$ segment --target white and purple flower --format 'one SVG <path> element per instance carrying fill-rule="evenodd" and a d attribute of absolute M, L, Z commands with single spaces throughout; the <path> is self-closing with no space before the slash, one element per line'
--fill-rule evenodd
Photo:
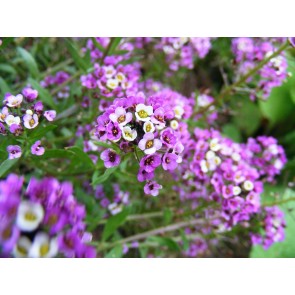
<path fill-rule="evenodd" d="M 153 154 L 162 147 L 162 143 L 159 139 L 155 139 L 153 133 L 146 133 L 143 138 L 139 141 L 138 146 L 140 149 L 144 151 L 144 153 L 148 155 Z"/>

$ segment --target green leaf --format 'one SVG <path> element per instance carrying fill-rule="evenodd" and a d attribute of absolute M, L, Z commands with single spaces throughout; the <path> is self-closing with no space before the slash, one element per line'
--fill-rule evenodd
<path fill-rule="evenodd" d="M 92 185 L 94 186 L 99 184 L 102 183 L 108 179 L 110 175 L 114 173 L 118 167 L 119 166 L 114 166 L 116 167 L 108 168 L 106 169 L 104 173 L 105 174 L 99 175 L 100 173 L 99 171 L 95 171 L 92 178 Z"/>
<path fill-rule="evenodd" d="M 24 61 L 32 77 L 37 78 L 39 75 L 39 70 L 36 62 L 34 58 L 26 49 L 19 47 L 18 46 L 17 50 L 19 54 L 20 54 Z"/>
<path fill-rule="evenodd" d="M 0 71 L 4 72 L 14 75 L 18 74 L 17 73 L 16 71 L 11 65 L 7 64 L 0 64 Z"/>
<path fill-rule="evenodd" d="M 123 247 L 122 245 L 118 245 L 116 246 L 106 254 L 105 258 L 121 258 L 123 254 Z"/>
<path fill-rule="evenodd" d="M 94 164 L 89 155 L 85 153 L 82 149 L 76 146 L 71 146 L 73 147 L 66 148 L 66 150 L 69 150 L 73 152 L 77 157 L 78 161 L 83 163 L 83 165 L 94 168 Z"/>
<path fill-rule="evenodd" d="M 92 39 L 93 43 L 97 49 L 104 53 L 104 52 L 106 48 L 105 48 L 99 43 L 97 41 L 95 37 L 90 38 Z"/>
<path fill-rule="evenodd" d="M 40 156 L 43 158 L 41 159 L 58 158 L 72 158 L 74 155 L 75 154 L 71 151 L 62 149 L 52 149 L 50 150 L 46 150 L 44 154 L 44 155 Z"/>
<path fill-rule="evenodd" d="M 12 91 L 8 85 L 3 78 L 0 77 L 0 88 L 3 96 L 5 93 L 12 93 Z"/>
<path fill-rule="evenodd" d="M 13 43 L 14 37 L 7 37 L 5 38 L 1 38 L 2 42 L 1 47 L 0 45 L 0 50 L 2 50 L 8 46 L 12 41 Z"/>
<path fill-rule="evenodd" d="M 104 228 L 102 236 L 102 240 L 105 241 L 115 232 L 117 228 L 123 224 L 126 220 L 129 213 L 129 212 L 126 207 L 126 209 L 119 213 L 109 218 Z"/>
<path fill-rule="evenodd" d="M 118 146 L 115 144 L 105 142 L 99 141 L 93 141 L 94 144 L 98 146 L 103 146 L 101 147 L 109 148 L 114 150 L 119 154 L 120 154 L 120 150 Z"/>
<path fill-rule="evenodd" d="M 222 133 L 227 137 L 231 138 L 233 141 L 237 142 L 241 142 L 242 140 L 242 138 L 239 129 L 235 126 L 237 125 L 231 124 L 230 123 L 225 125 L 224 125 L 222 129 Z"/>
<path fill-rule="evenodd" d="M 166 225 L 170 224 L 171 221 L 173 216 L 173 212 L 168 208 L 165 208 L 164 211 L 164 224 Z"/>
<path fill-rule="evenodd" d="M 13 159 L 7 159 L 3 162 L 2 163 L 0 166 L 0 177 L 3 177 L 5 174 L 6 173 L 10 170 L 10 167 L 11 169 L 13 165 L 14 166 L 19 159 L 20 158 L 17 158 Z"/>
<path fill-rule="evenodd" d="M 38 95 L 44 103 L 51 107 L 51 108 L 56 109 L 57 107 L 49 91 L 41 86 L 37 81 L 31 78 L 28 79 L 28 80 L 32 87 L 38 91 Z"/>
<path fill-rule="evenodd" d="M 39 126 L 35 129 L 32 132 L 29 136 L 29 139 L 32 140 L 36 140 L 41 139 L 44 135 L 53 130 L 58 126 L 56 125 L 49 125 L 47 126 Z"/>
<path fill-rule="evenodd" d="M 114 53 L 122 38 L 123 37 L 116 37 L 112 39 L 111 42 L 112 42 L 108 52 L 109 57 L 111 55 L 113 55 L 113 53 Z"/>
<path fill-rule="evenodd" d="M 73 42 L 68 39 L 65 40 L 66 44 L 66 45 L 75 63 L 78 68 L 86 72 L 91 66 L 91 64 L 87 64 L 87 62 L 81 56 L 79 51 Z"/>
<path fill-rule="evenodd" d="M 147 239 L 148 241 L 157 243 L 160 246 L 167 246 L 170 250 L 175 251 L 180 251 L 180 248 L 178 244 L 173 240 L 169 238 L 156 236 L 152 236 Z"/>

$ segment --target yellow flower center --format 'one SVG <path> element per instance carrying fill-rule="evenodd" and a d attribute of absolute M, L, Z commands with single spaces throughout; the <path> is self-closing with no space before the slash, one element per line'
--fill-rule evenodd
<path fill-rule="evenodd" d="M 152 140 L 148 140 L 146 143 L 146 148 L 148 149 L 152 147 L 153 147 L 153 141 Z"/>
<path fill-rule="evenodd" d="M 126 116 L 122 115 L 118 117 L 117 122 L 120 123 L 121 123 L 125 121 L 125 117 Z"/>
<path fill-rule="evenodd" d="M 146 127 L 146 131 L 149 132 L 150 132 L 152 128 L 151 124 L 148 124 Z"/>
<path fill-rule="evenodd" d="M 147 118 L 148 117 L 148 113 L 146 111 L 142 110 L 141 109 L 138 113 L 139 117 L 142 118 Z"/>
<path fill-rule="evenodd" d="M 49 245 L 47 244 L 43 244 L 40 248 L 40 256 L 42 256 L 42 257 L 46 255 L 49 251 Z"/>
<path fill-rule="evenodd" d="M 38 218 L 37 217 L 34 213 L 29 211 L 30 212 L 26 212 L 24 217 L 26 217 L 24 218 L 28 221 L 34 221 Z"/>
<path fill-rule="evenodd" d="M 28 253 L 25 247 L 21 246 L 22 245 L 17 245 L 17 251 L 24 256 L 26 256 Z"/>
<path fill-rule="evenodd" d="M 132 134 L 130 132 L 126 131 L 125 132 L 125 136 L 131 138 L 132 138 Z"/>
<path fill-rule="evenodd" d="M 29 125 L 32 127 L 35 123 L 34 119 L 32 119 L 29 121 Z"/>

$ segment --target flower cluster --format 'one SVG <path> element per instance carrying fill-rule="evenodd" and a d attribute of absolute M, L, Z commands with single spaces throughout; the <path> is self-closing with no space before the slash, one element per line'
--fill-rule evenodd
<path fill-rule="evenodd" d="M 166 60 L 169 65 L 170 70 L 177 71 L 180 67 L 184 67 L 190 69 L 192 69 L 194 65 L 194 57 L 196 56 L 202 59 L 206 56 L 211 48 L 211 38 L 185 38 L 167 37 L 163 37 L 155 46 L 156 49 L 163 51 L 166 57 Z"/>
<path fill-rule="evenodd" d="M 25 191 L 23 188 L 23 177 L 19 177 L 11 173 L 6 180 L 0 181 L 0 246 L 1 252 L 5 255 L 11 255 L 15 257 L 54 257 L 58 255 L 62 255 L 66 257 L 95 257 L 96 254 L 94 249 L 86 244 L 91 241 L 91 235 L 85 231 L 85 225 L 84 220 L 86 212 L 84 206 L 78 203 L 73 195 L 73 189 L 71 184 L 67 182 L 59 183 L 55 178 L 45 178 L 40 181 L 34 178 L 31 179 Z"/>
<path fill-rule="evenodd" d="M 138 89 L 139 69 L 137 64 L 130 64 L 126 65 L 118 64 L 114 57 L 108 57 L 102 66 L 97 63 L 94 64 L 94 71 L 89 74 L 81 76 L 81 82 L 83 86 L 89 89 L 99 89 L 101 97 L 122 97 L 125 95 L 134 95 L 137 93 Z"/>
<path fill-rule="evenodd" d="M 287 160 L 283 147 L 278 144 L 276 138 L 264 136 L 260 136 L 255 139 L 251 138 L 248 139 L 246 148 L 248 160 L 251 165 L 257 169 L 261 177 L 264 177 L 266 181 L 271 182 L 274 180 L 275 176 L 279 174 L 283 168 Z"/>
<path fill-rule="evenodd" d="M 129 205 L 129 192 L 126 192 L 121 190 L 119 185 L 117 184 L 113 184 L 112 189 L 113 187 L 113 192 L 111 200 L 106 196 L 104 189 L 102 185 L 98 185 L 95 190 L 94 194 L 96 198 L 100 201 L 100 205 L 104 208 L 107 208 L 111 215 L 115 215 L 119 213 L 123 210 L 124 207 Z"/>
<path fill-rule="evenodd" d="M 240 38 L 234 38 L 232 42 L 232 50 L 235 56 L 235 62 L 237 66 L 237 79 L 241 75 L 243 75 L 253 68 L 261 61 L 271 56 L 275 52 L 276 48 L 274 44 L 276 40 L 265 40 L 262 38 L 247 38 L 244 37 Z M 250 99 L 255 100 L 258 96 L 263 99 L 267 99 L 271 92 L 272 88 L 280 86 L 287 77 L 288 76 L 287 69 L 287 61 L 283 52 L 281 54 L 273 58 L 264 66 L 258 71 L 258 81 L 255 81 L 256 88 L 250 90 Z M 253 82 L 249 78 L 247 82 Z"/>
<path fill-rule="evenodd" d="M 260 234 L 254 233 L 251 234 L 251 239 L 253 244 L 259 244 L 263 245 L 264 249 L 266 250 L 274 243 L 283 241 L 285 237 L 284 230 L 286 226 L 284 215 L 284 213 L 276 206 L 272 207 L 265 207 L 264 210 L 263 215 L 264 215 L 262 223 L 263 223 L 262 227 L 264 230 L 264 234 Z"/>
<path fill-rule="evenodd" d="M 156 96 L 152 96 L 146 99 L 141 96 L 116 99 L 112 105 L 100 116 L 97 119 L 96 134 L 99 140 L 104 141 L 110 141 L 118 145 L 124 153 L 141 151 L 142 157 L 138 159 L 140 167 L 138 174 L 138 179 L 140 182 L 147 181 L 144 190 L 146 194 L 157 195 L 162 186 L 153 181 L 155 176 L 154 172 L 156 168 L 162 165 L 164 170 L 173 171 L 182 160 L 180 155 L 184 148 L 181 140 L 186 133 L 185 124 L 179 121 L 183 118 L 189 115 L 189 105 L 185 105 L 181 96 L 175 95 L 168 96 L 167 93 L 160 93 Z M 102 152 L 100 157 L 104 162 L 106 168 L 110 168 L 119 165 L 121 156 L 112 149 L 107 149 Z"/>
<path fill-rule="evenodd" d="M 45 77 L 45 79 L 40 82 L 40 85 L 45 88 L 49 88 L 51 89 L 64 83 L 70 78 L 70 74 L 64 71 L 59 71 L 54 75 L 50 75 Z M 67 85 L 65 85 L 56 95 L 58 99 L 67 98 L 69 97 L 70 93 L 70 87 Z"/>
<path fill-rule="evenodd" d="M 40 121 L 44 117 L 49 121 L 53 121 L 56 115 L 56 110 L 50 110 L 44 111 L 43 105 L 41 101 L 36 101 L 38 96 L 38 92 L 30 87 L 23 88 L 22 94 L 18 94 L 15 96 L 9 93 L 6 93 L 4 98 L 3 105 L 0 112 L 0 134 L 5 135 L 9 132 L 17 136 L 21 135 L 25 129 L 33 129 L 37 127 Z"/>

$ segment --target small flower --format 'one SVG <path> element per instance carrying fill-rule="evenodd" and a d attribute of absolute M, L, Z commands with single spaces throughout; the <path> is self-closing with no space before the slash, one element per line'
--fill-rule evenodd
<path fill-rule="evenodd" d="M 165 120 L 165 113 L 163 108 L 161 107 L 159 108 L 157 108 L 154 112 L 153 116 L 151 117 L 151 121 L 155 124 L 157 124 L 163 127 L 164 127 L 166 123 Z"/>
<path fill-rule="evenodd" d="M 143 129 L 145 133 L 147 133 L 151 132 L 151 133 L 155 131 L 155 127 L 153 123 L 150 121 L 146 121 L 143 126 Z"/>
<path fill-rule="evenodd" d="M 41 141 L 39 140 L 35 142 L 31 147 L 31 153 L 34 155 L 40 156 L 44 154 L 45 150 L 43 146 L 41 146 Z"/>
<path fill-rule="evenodd" d="M 253 190 L 254 186 L 254 185 L 251 181 L 247 180 L 243 183 L 243 187 L 246 191 L 250 191 Z"/>
<path fill-rule="evenodd" d="M 146 133 L 143 138 L 139 141 L 138 146 L 141 150 L 143 150 L 145 154 L 153 154 L 162 147 L 162 143 L 159 139 L 155 139 L 153 133 Z"/>
<path fill-rule="evenodd" d="M 115 215 L 121 212 L 122 210 L 122 205 L 120 205 L 116 203 L 112 203 L 108 205 L 108 210 L 112 213 L 110 214 Z"/>
<path fill-rule="evenodd" d="M 177 166 L 177 162 L 178 156 L 172 153 L 166 153 L 163 157 L 162 161 L 162 165 L 164 170 L 174 170 Z"/>
<path fill-rule="evenodd" d="M 19 158 L 21 157 L 22 153 L 21 147 L 17 145 L 10 145 L 7 147 L 7 151 L 9 154 L 8 159 L 12 159 Z"/>
<path fill-rule="evenodd" d="M 24 125 L 25 127 L 29 129 L 33 129 L 34 128 L 38 125 L 39 121 L 37 114 L 29 115 L 31 114 L 27 114 L 23 117 Z"/>
<path fill-rule="evenodd" d="M 21 231 L 31 232 L 38 228 L 44 217 L 44 210 L 41 204 L 28 201 L 21 201 L 23 202 L 19 205 L 17 214 L 16 223 L 18 227 Z"/>
<path fill-rule="evenodd" d="M 123 107 L 117 107 L 115 111 L 115 113 L 110 114 L 109 117 L 112 122 L 117 123 L 118 123 L 120 127 L 124 126 L 132 120 L 132 113 L 128 112 L 127 114 L 126 111 Z"/>
<path fill-rule="evenodd" d="M 219 151 L 221 149 L 221 145 L 219 143 L 219 139 L 217 138 L 215 138 L 211 140 L 210 143 L 210 149 L 215 152 Z"/>
<path fill-rule="evenodd" d="M 184 114 L 184 109 L 180 106 L 176 106 L 174 109 L 175 116 L 177 119 L 181 119 L 183 114 Z"/>
<path fill-rule="evenodd" d="M 233 189 L 233 194 L 236 196 L 240 194 L 241 192 L 241 188 L 238 186 L 234 186 Z"/>
<path fill-rule="evenodd" d="M 35 237 L 32 245 L 29 251 L 28 256 L 28 257 L 33 258 L 42 258 L 40 257 L 48 258 L 55 257 L 58 253 L 58 247 L 57 238 L 51 238 L 44 232 L 39 232 Z"/>
<path fill-rule="evenodd" d="M 11 95 L 7 97 L 6 98 L 6 105 L 9 107 L 17 107 L 22 103 L 23 99 L 23 95 L 19 94 L 15 96 Z"/>
<path fill-rule="evenodd" d="M 178 121 L 174 120 L 173 119 L 170 123 L 170 127 L 175 130 L 177 130 L 179 125 Z"/>
<path fill-rule="evenodd" d="M 27 87 L 22 90 L 23 95 L 24 95 L 28 102 L 33 102 L 38 96 L 38 91 L 29 87 Z"/>
<path fill-rule="evenodd" d="M 56 111 L 54 110 L 48 110 L 50 111 L 45 111 L 44 113 L 44 117 L 49 121 L 53 121 L 55 119 L 56 115 Z"/>
<path fill-rule="evenodd" d="M 161 159 L 159 155 L 157 154 L 152 154 L 154 155 L 149 155 L 142 158 L 140 162 L 140 167 L 144 169 L 145 171 L 149 173 L 154 171 L 160 164 L 161 166 Z"/>
<path fill-rule="evenodd" d="M 20 123 L 20 117 L 18 116 L 14 117 L 13 115 L 8 115 L 5 119 L 6 124 L 9 126 L 13 125 L 11 124 L 15 124 L 19 125 Z"/>
<path fill-rule="evenodd" d="M 118 123 L 114 123 L 110 122 L 107 126 L 107 138 L 112 141 L 116 142 L 120 140 L 121 138 L 122 132 Z"/>
<path fill-rule="evenodd" d="M 136 110 L 135 114 L 136 118 L 140 121 L 148 121 L 150 120 L 150 116 L 153 115 L 153 107 L 151 106 L 147 106 L 141 103 L 136 106 Z"/>
<path fill-rule="evenodd" d="M 125 81 L 126 80 L 126 76 L 122 73 L 118 73 L 116 76 L 116 79 L 121 83 Z"/>
<path fill-rule="evenodd" d="M 119 83 L 120 82 L 116 79 L 108 79 L 106 84 L 107 88 L 111 89 L 112 90 L 118 87 Z"/>
<path fill-rule="evenodd" d="M 145 194 L 149 195 L 156 196 L 159 194 L 159 190 L 163 187 L 154 181 L 149 181 L 149 183 L 148 181 L 144 187 L 144 190 Z"/>
<path fill-rule="evenodd" d="M 222 193 L 223 197 L 227 199 L 228 198 L 232 197 L 234 195 L 233 190 L 233 186 L 231 185 L 225 186 L 225 184 L 222 188 Z"/>
<path fill-rule="evenodd" d="M 115 151 L 111 149 L 107 149 L 101 153 L 100 157 L 104 162 L 104 164 L 106 168 L 110 168 L 116 166 L 118 166 L 120 163 L 120 157 Z"/>
<path fill-rule="evenodd" d="M 9 112 L 7 107 L 3 107 L 0 114 L 0 120 L 1 122 L 5 122 L 6 117 L 9 115 Z"/>
<path fill-rule="evenodd" d="M 124 127 L 123 127 L 122 131 L 122 135 L 124 139 L 128 141 L 132 141 L 136 139 L 137 135 L 137 131 L 135 130 L 133 130 L 128 126 Z"/>
<path fill-rule="evenodd" d="M 175 145 L 176 141 L 176 137 L 173 129 L 171 128 L 167 128 L 161 132 L 161 139 L 162 143 L 168 147 L 173 147 Z"/>
<path fill-rule="evenodd" d="M 148 180 L 152 180 L 154 177 L 154 171 L 148 172 L 143 168 L 141 167 L 138 172 L 137 178 L 139 182 L 147 181 Z"/>
<path fill-rule="evenodd" d="M 28 254 L 32 244 L 30 240 L 25 236 L 21 236 L 18 240 L 14 247 L 13 252 L 13 256 L 17 258 L 23 258 L 28 257 Z"/>

